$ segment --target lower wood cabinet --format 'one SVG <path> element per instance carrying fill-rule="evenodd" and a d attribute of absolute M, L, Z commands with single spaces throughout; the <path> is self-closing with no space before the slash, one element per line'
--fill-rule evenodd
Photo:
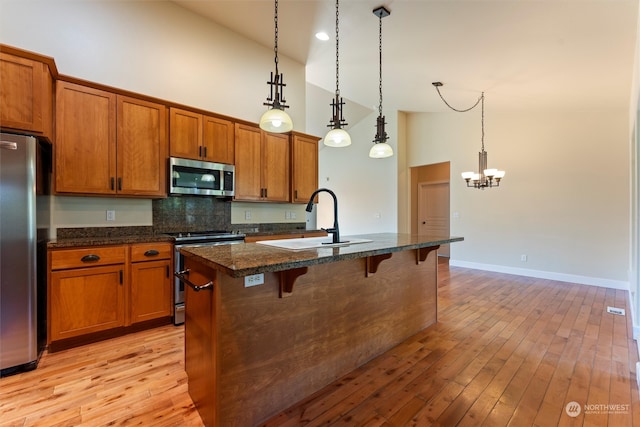
<path fill-rule="evenodd" d="M 141 325 L 155 326 L 151 321 L 165 319 L 167 324 L 172 314 L 172 243 L 153 243 L 49 250 L 48 344 L 75 338 L 74 343 L 82 344 L 82 337 L 89 337 L 93 340 L 111 336 L 126 333 Z"/>
<path fill-rule="evenodd" d="M 164 317 L 172 315 L 172 244 L 140 244 L 132 247 L 131 252 L 131 289 L 130 320 L 131 324 Z"/>

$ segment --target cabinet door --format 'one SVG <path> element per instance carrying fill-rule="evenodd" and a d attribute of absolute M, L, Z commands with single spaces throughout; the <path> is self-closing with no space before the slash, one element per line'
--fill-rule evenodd
<path fill-rule="evenodd" d="M 239 124 L 235 124 L 235 200 L 261 200 L 263 193 L 263 189 L 261 181 L 261 166 L 262 132 L 259 127 Z"/>
<path fill-rule="evenodd" d="M 290 148 L 289 135 L 283 134 L 274 134 L 263 132 L 262 155 L 262 180 L 265 191 L 264 195 L 266 200 L 281 202 L 288 202 L 290 195 Z"/>
<path fill-rule="evenodd" d="M 214 162 L 229 164 L 234 164 L 234 151 L 235 140 L 234 123 L 230 121 L 208 116 L 204 116 L 203 121 L 203 160 Z"/>
<path fill-rule="evenodd" d="M 202 146 L 202 134 L 203 128 L 202 115 L 189 111 L 176 108 L 170 108 L 170 156 L 175 157 L 187 158 L 197 160 L 201 158 Z"/>
<path fill-rule="evenodd" d="M 148 102 L 134 98 L 117 95 L 117 194 L 141 196 L 166 196 L 167 122 L 167 114 L 165 105 Z"/>
<path fill-rule="evenodd" d="M 318 138 L 298 135 L 292 135 L 292 187 L 291 201 L 294 203 L 307 203 L 312 194 L 318 187 Z"/>
<path fill-rule="evenodd" d="M 137 262 L 131 264 L 131 323 L 135 323 L 158 318 L 171 316 L 172 312 L 172 291 L 171 260 L 160 260 L 158 261 Z"/>
<path fill-rule="evenodd" d="M 116 110 L 115 106 L 116 96 L 111 93 L 58 80 L 56 94 L 56 118 L 55 173 L 55 191 L 60 193 L 116 194 Z"/>
<path fill-rule="evenodd" d="M 51 273 L 50 294 L 51 298 L 50 309 L 50 341 L 54 341 L 100 331 L 116 328 L 124 325 L 124 264 L 108 266 L 56 271 Z"/>
<path fill-rule="evenodd" d="M 47 66 L 40 62 L 0 52 L 0 127 L 44 133 L 50 132 L 52 124 L 52 92 L 52 79 Z"/>

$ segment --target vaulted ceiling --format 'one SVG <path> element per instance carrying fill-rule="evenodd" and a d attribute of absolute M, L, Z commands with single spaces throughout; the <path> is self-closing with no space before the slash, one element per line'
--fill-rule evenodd
<path fill-rule="evenodd" d="M 443 94 L 454 107 L 465 108 L 473 104 L 481 92 L 485 92 L 487 109 L 505 110 L 520 109 L 572 109 L 625 108 L 629 107 L 637 29 L 638 0 L 499 0 L 495 1 L 433 0 L 341 0 L 340 5 L 340 89 L 344 97 L 373 109 L 378 106 L 378 42 L 379 20 L 371 11 L 384 5 L 392 14 L 383 19 L 383 90 L 385 106 L 405 111 L 447 111 L 431 83 L 438 80 L 444 83 Z M 307 82 L 332 92 L 335 88 L 335 0 L 279 0 L 279 53 L 306 65 Z M 274 0 L 172 0 L 177 4 L 272 49 L 274 38 Z M 314 38 L 317 31 L 324 31 L 330 35 L 330 41 L 322 42 Z"/>

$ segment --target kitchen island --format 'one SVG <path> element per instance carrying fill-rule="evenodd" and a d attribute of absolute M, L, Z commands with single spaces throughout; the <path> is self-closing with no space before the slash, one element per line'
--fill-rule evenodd
<path fill-rule="evenodd" d="M 293 251 L 257 243 L 183 248 L 186 274 L 181 275 L 186 284 L 185 365 L 188 376 L 189 392 L 205 424 L 209 426 L 255 426 L 296 403 L 437 321 L 437 250 L 439 245 L 464 240 L 460 238 L 385 233 L 353 236 L 358 244 Z"/>

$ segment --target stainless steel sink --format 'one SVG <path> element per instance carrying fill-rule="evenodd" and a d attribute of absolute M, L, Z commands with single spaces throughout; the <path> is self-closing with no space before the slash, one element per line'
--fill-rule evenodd
<path fill-rule="evenodd" d="M 327 248 L 347 246 L 354 244 L 358 244 L 371 242 L 372 240 L 368 239 L 344 237 L 340 243 L 332 243 L 331 235 L 326 237 L 301 238 L 291 239 L 265 240 L 255 242 L 258 244 L 290 250 L 299 250 L 323 248 Z"/>

